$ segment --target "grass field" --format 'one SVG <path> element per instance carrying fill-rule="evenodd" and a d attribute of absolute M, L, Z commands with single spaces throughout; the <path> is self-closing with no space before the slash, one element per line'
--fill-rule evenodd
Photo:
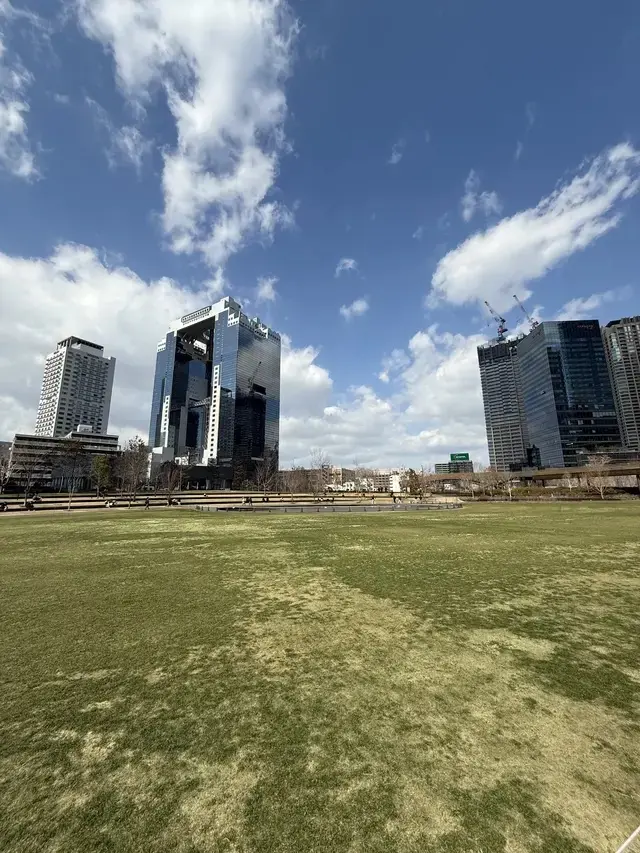
<path fill-rule="evenodd" d="M 615 850 L 640 822 L 640 506 L 595 504 L 567 505 L 491 505 L 444 513 L 273 517 L 199 515 L 188 511 L 119 512 L 1 518 L 0 522 L 0 850 L 4 853 L 272 853 L 435 853 L 604 853 Z"/>

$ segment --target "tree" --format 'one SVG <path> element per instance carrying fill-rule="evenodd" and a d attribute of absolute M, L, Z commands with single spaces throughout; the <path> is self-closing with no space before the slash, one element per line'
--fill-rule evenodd
<path fill-rule="evenodd" d="M 326 488 L 331 476 L 331 461 L 327 453 L 322 448 L 316 447 L 311 449 L 310 454 L 311 469 L 310 474 L 310 486 L 314 496 L 322 493 Z"/>
<path fill-rule="evenodd" d="M 10 469 L 10 461 L 11 449 L 10 445 L 2 445 L 0 448 L 0 494 L 2 494 L 9 479 Z"/>
<path fill-rule="evenodd" d="M 606 472 L 607 467 L 611 464 L 612 460 L 608 455 L 602 454 L 588 455 L 587 464 L 589 471 L 587 475 L 587 481 L 588 487 L 599 494 L 602 500 L 604 498 L 608 483 L 608 478 Z"/>
<path fill-rule="evenodd" d="M 56 454 L 55 467 L 68 491 L 68 504 L 67 509 L 71 511 L 72 501 L 72 496 L 86 476 L 89 470 L 89 456 L 82 442 L 76 439 L 65 439 L 61 444 Z"/>
<path fill-rule="evenodd" d="M 24 500 L 25 506 L 29 495 L 30 491 L 36 484 L 39 477 L 44 477 L 50 473 L 53 459 L 51 450 L 30 448 L 22 451 L 12 466 L 11 472 L 11 476 L 15 479 L 21 482 L 24 486 Z"/>
<path fill-rule="evenodd" d="M 91 467 L 91 479 L 96 491 L 98 497 L 108 489 L 112 478 L 112 467 L 109 457 L 102 455 L 93 456 Z"/>
<path fill-rule="evenodd" d="M 278 452 L 265 447 L 263 459 L 257 462 L 254 469 L 254 482 L 259 491 L 263 491 L 264 495 L 269 491 L 273 491 L 277 485 L 278 477 Z"/>
<path fill-rule="evenodd" d="M 562 486 L 569 489 L 570 493 L 575 486 L 575 482 L 574 478 L 566 474 L 561 481 Z"/>
<path fill-rule="evenodd" d="M 157 487 L 166 492 L 169 503 L 175 490 L 180 488 L 182 480 L 183 472 L 182 466 L 174 461 L 166 461 L 161 466 L 158 473 L 157 482 Z"/>
<path fill-rule="evenodd" d="M 127 442 L 120 458 L 119 469 L 123 489 L 127 490 L 129 494 L 129 507 L 136 498 L 139 487 L 146 478 L 148 466 L 148 448 L 142 438 L 137 436 Z"/>

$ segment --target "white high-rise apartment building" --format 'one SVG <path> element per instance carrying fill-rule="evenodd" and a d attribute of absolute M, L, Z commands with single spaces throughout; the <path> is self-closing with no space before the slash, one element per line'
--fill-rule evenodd
<path fill-rule="evenodd" d="M 616 407 L 623 445 L 628 449 L 640 450 L 640 316 L 633 316 L 609 322 L 603 330 L 604 345 L 612 381 Z"/>
<path fill-rule="evenodd" d="M 40 400 L 34 434 L 40 436 L 63 437 L 76 430 L 105 435 L 107 431 L 116 359 L 104 357 L 104 347 L 76 337 L 70 337 L 58 343 L 56 351 L 50 354 L 46 360 Z"/>

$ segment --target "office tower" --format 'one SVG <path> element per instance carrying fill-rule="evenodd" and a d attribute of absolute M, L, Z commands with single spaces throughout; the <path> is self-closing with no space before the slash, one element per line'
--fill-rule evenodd
<path fill-rule="evenodd" d="M 519 340 L 493 341 L 478 347 L 478 354 L 490 464 L 495 470 L 505 471 L 513 467 L 521 466 L 526 458 L 526 449 L 528 441 L 522 406 L 518 350 Z"/>
<path fill-rule="evenodd" d="M 612 381 L 614 396 L 623 445 L 627 448 L 640 451 L 640 316 L 635 316 L 609 322 L 603 330 L 603 337 L 608 364 Z"/>
<path fill-rule="evenodd" d="M 103 347 L 76 337 L 70 337 L 59 342 L 55 351 L 47 356 L 35 429 L 36 436 L 62 437 L 73 431 L 92 432 L 98 434 L 107 434 L 116 358 L 105 358 Z"/>
<path fill-rule="evenodd" d="M 194 312 L 173 323 L 165 339 L 158 345 L 149 435 L 150 444 L 160 461 L 177 458 L 189 463 L 227 468 L 217 479 L 222 486 L 249 476 L 256 462 L 277 453 L 279 436 L 281 337 L 258 320 L 248 318 L 232 298 L 223 298 L 217 303 Z"/>
<path fill-rule="evenodd" d="M 601 453 L 620 447 L 620 437 L 612 389 L 599 322 L 595 320 L 543 322 L 518 343 L 518 348 L 524 409 L 529 440 L 540 449 L 541 464 L 545 467 L 573 466 L 584 463 L 588 454 Z"/>

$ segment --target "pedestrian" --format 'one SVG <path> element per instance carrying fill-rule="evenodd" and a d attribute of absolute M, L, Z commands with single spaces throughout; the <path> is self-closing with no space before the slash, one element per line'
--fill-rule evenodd
<path fill-rule="evenodd" d="M 150 507 L 150 500 L 148 496 L 146 496 L 145 499 L 144 506 L 145 510 L 148 510 Z"/>

